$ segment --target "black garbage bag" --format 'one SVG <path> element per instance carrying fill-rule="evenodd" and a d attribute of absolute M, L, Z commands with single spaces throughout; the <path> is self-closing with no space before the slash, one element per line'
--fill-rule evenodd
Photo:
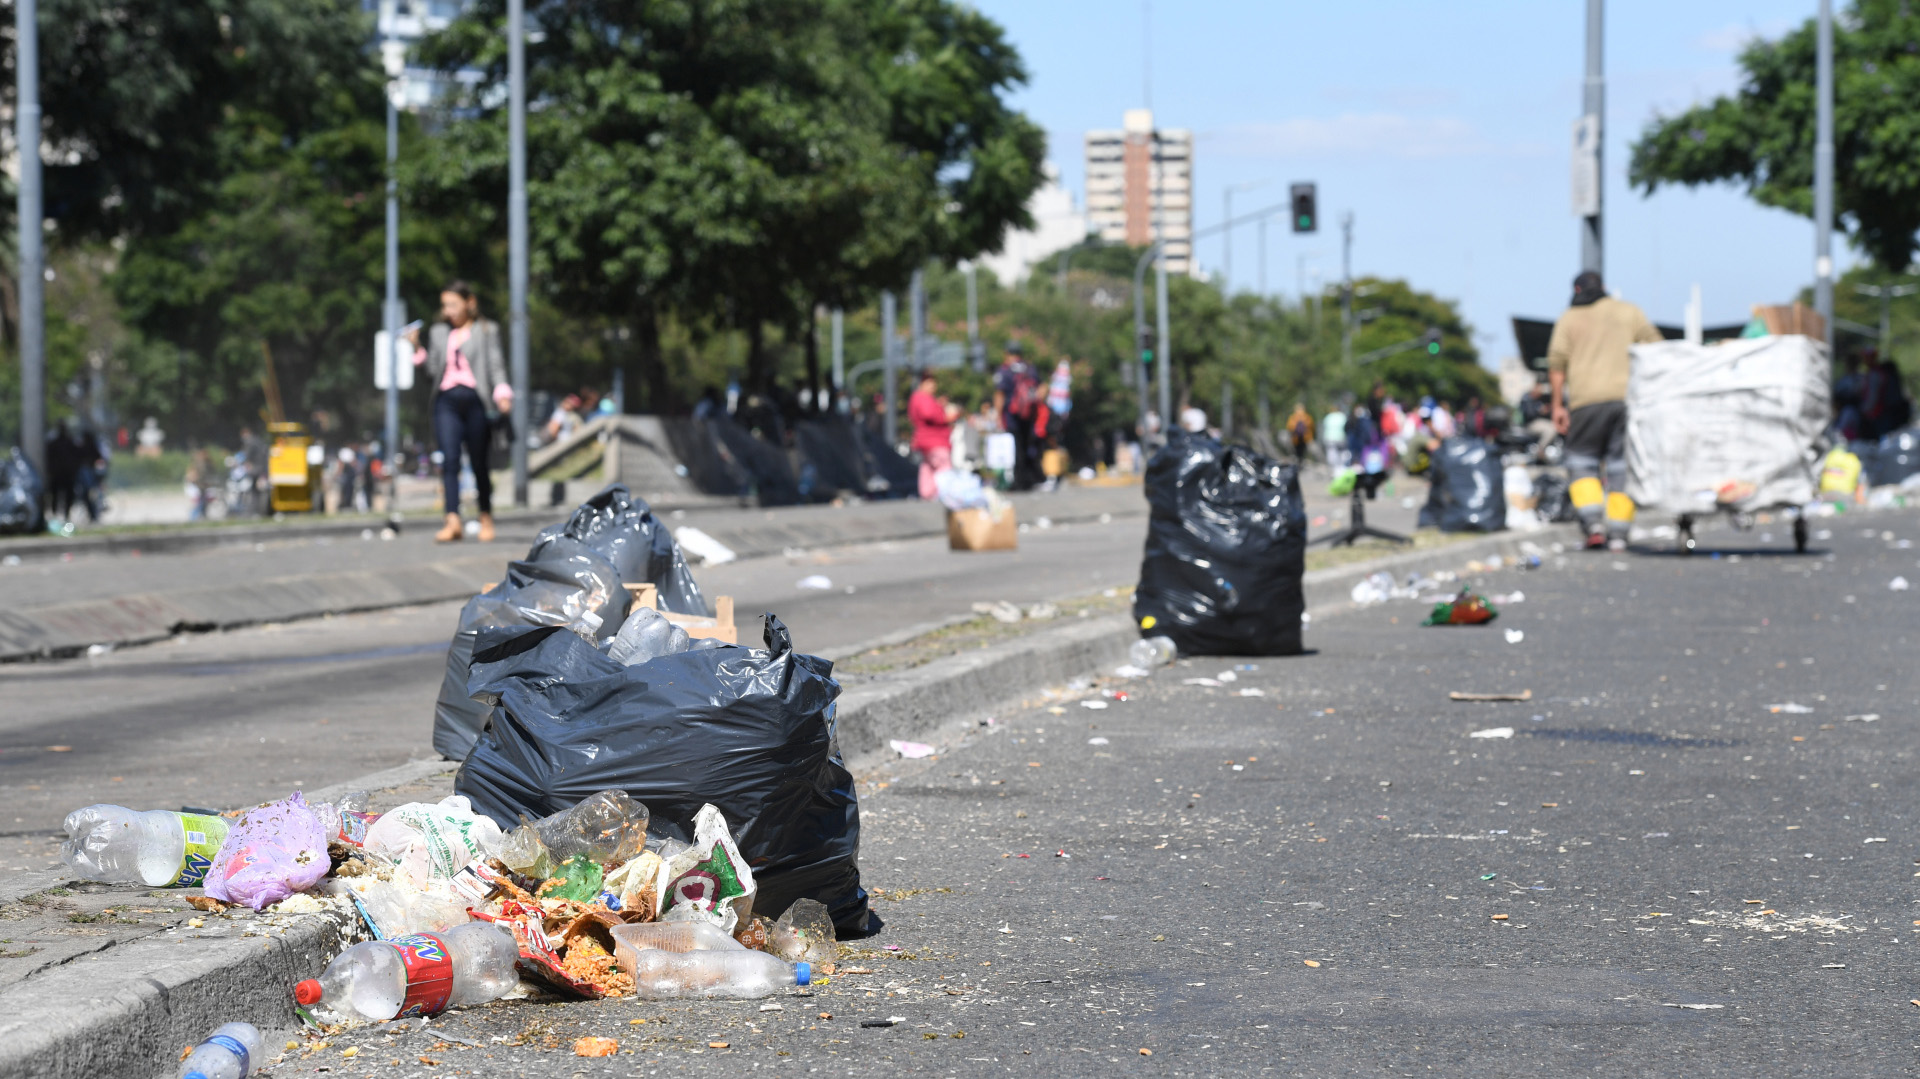
<path fill-rule="evenodd" d="M 1535 512 L 1544 521 L 1556 523 L 1570 522 L 1576 519 L 1576 512 L 1571 501 L 1569 480 L 1565 474 L 1557 471 L 1548 471 L 1534 477 L 1535 503 Z"/>
<path fill-rule="evenodd" d="M 598 791 L 618 788 L 649 807 L 649 830 L 691 840 L 694 817 L 704 803 L 718 807 L 756 878 L 756 911 L 777 918 L 797 898 L 812 898 L 827 906 L 842 936 L 867 932 L 868 904 L 857 866 L 859 815 L 854 783 L 833 743 L 834 703 L 840 690 L 827 659 L 795 653 L 785 626 L 769 614 L 762 649 L 734 645 L 665 655 L 631 667 L 620 665 L 568 630 L 482 630 L 474 656 L 472 694 L 495 705 L 493 720 L 456 776 L 454 789 L 504 828 L 566 809 Z"/>
<path fill-rule="evenodd" d="M 1505 530 L 1507 505 L 1504 488 L 1504 471 L 1498 450 L 1491 442 L 1463 435 L 1446 439 L 1432 454 L 1433 463 L 1429 498 L 1419 514 L 1419 527 L 1435 527 L 1444 532 L 1489 532 Z"/>
<path fill-rule="evenodd" d="M 433 748 L 448 760 L 464 759 L 487 723 L 492 707 L 472 699 L 468 693 L 470 659 L 478 631 L 488 628 L 566 626 L 588 611 L 602 619 L 595 636 L 603 641 L 613 638 L 626 618 L 632 599 L 613 563 L 580 540 L 564 536 L 544 536 L 535 542 L 526 560 L 509 563 L 503 582 L 469 600 L 462 610 L 458 627 L 449 648 L 445 674 L 435 708 Z"/>
<path fill-rule="evenodd" d="M 612 562 L 623 582 L 630 584 L 650 582 L 658 586 L 661 609 L 674 613 L 707 616 L 713 615 L 691 573 L 681 549 L 666 525 L 653 515 L 646 500 L 634 496 L 626 485 L 614 482 L 579 506 L 567 521 L 549 527 L 540 533 L 533 550 L 537 552 L 541 542 L 561 535 L 579 541 Z"/>
<path fill-rule="evenodd" d="M 44 520 L 40 509 L 44 487 L 32 464 L 15 446 L 0 463 L 0 533 L 17 534 L 32 534 L 44 531 Z"/>
<path fill-rule="evenodd" d="M 1184 654 L 1283 655 L 1301 652 L 1302 583 L 1307 526 L 1296 467 L 1237 447 L 1227 448 L 1205 435 L 1176 434 L 1150 462 L 1144 482 L 1152 516 L 1133 611 L 1144 636 L 1167 635 Z"/>

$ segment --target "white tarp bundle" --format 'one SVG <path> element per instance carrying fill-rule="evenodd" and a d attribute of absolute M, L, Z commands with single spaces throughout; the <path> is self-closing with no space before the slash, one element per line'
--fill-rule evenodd
<path fill-rule="evenodd" d="M 1698 347 L 1674 340 L 1633 346 L 1627 401 L 1628 493 L 1639 507 L 1675 513 L 1709 513 L 1721 508 L 1744 509 L 1803 504 L 1815 499 L 1819 469 L 1818 443 L 1830 419 L 1829 365 L 1824 344 L 1802 335 L 1784 335 L 1726 341 Z"/>

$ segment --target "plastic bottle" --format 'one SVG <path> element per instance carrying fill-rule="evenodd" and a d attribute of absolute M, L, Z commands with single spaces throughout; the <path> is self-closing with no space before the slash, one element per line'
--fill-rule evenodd
<path fill-rule="evenodd" d="M 68 835 L 61 848 L 61 860 L 85 878 L 110 882 L 138 882 L 151 887 L 199 887 L 229 830 L 229 822 L 221 817 L 156 810 L 143 812 L 103 803 L 75 810 L 63 822 Z"/>
<path fill-rule="evenodd" d="M 379 814 L 368 812 L 370 793 L 361 789 L 345 794 L 334 803 L 315 803 L 309 807 L 321 821 L 328 843 L 341 843 L 355 847 L 364 846 L 366 834 L 371 824 L 378 819 Z"/>
<path fill-rule="evenodd" d="M 470 922 L 438 932 L 356 944 L 333 960 L 319 979 L 303 980 L 295 986 L 295 1000 L 303 1006 L 319 1005 L 344 1017 L 383 1021 L 395 1018 L 437 1014 L 451 1006 L 481 1003 L 500 998 L 517 984 L 518 947 L 511 933 L 491 922 Z"/>
<path fill-rule="evenodd" d="M 630 666 L 646 662 L 663 655 L 687 651 L 692 643 L 683 629 L 673 624 L 655 608 L 641 607 L 631 612 L 610 646 L 607 655 L 615 661 Z"/>
<path fill-rule="evenodd" d="M 700 950 L 745 950 L 745 946 L 717 926 L 707 922 L 653 922 L 625 924 L 613 927 L 611 932 L 616 944 L 614 954 L 617 965 L 630 974 L 634 971 L 638 952 L 650 949 L 678 953 Z"/>
<path fill-rule="evenodd" d="M 265 1045 L 264 1040 L 257 1028 L 247 1022 L 236 1022 L 223 1025 L 192 1050 L 183 1062 L 178 1073 L 179 1079 L 242 1079 L 258 1070 L 263 1061 Z"/>
<path fill-rule="evenodd" d="M 808 963 L 789 964 L 767 953 L 753 950 L 699 950 L 676 953 L 650 947 L 634 953 L 633 975 L 638 996 L 642 999 L 715 998 L 754 999 L 768 996 L 785 987 L 810 985 L 811 969 Z"/>
<path fill-rule="evenodd" d="M 1129 648 L 1129 660 L 1134 666 L 1146 669 L 1150 669 L 1172 663 L 1176 655 L 1176 649 L 1173 641 L 1167 636 L 1154 636 L 1135 641 Z"/>

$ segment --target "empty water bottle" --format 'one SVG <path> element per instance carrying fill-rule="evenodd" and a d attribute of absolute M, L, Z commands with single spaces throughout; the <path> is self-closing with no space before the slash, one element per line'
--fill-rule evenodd
<path fill-rule="evenodd" d="M 698 950 L 678 952 L 649 948 L 634 952 L 631 973 L 640 999 L 722 998 L 753 999 L 769 996 L 784 987 L 811 984 L 811 969 L 809 963 L 790 964 L 764 952 L 752 950 Z"/>
<path fill-rule="evenodd" d="M 178 1073 L 179 1079 L 242 1079 L 258 1070 L 263 1062 L 265 1042 L 257 1028 L 247 1022 L 235 1022 L 223 1025 L 191 1051 L 184 1060 Z"/>
<path fill-rule="evenodd" d="M 144 812 L 101 803 L 75 810 L 63 822 L 68 835 L 61 848 L 61 860 L 84 878 L 110 882 L 137 882 L 152 887 L 199 887 L 229 830 L 229 822 L 222 817 L 157 810 Z"/>
<path fill-rule="evenodd" d="M 481 1003 L 500 998 L 517 984 L 518 945 L 510 932 L 490 922 L 469 922 L 437 932 L 357 944 L 334 959 L 319 978 L 303 980 L 295 986 L 295 1000 L 304 1007 L 317 1004 L 343 1018 L 379 1021 L 438 1013 L 452 1006 Z"/>
<path fill-rule="evenodd" d="M 730 951 L 745 950 L 745 946 L 717 926 L 707 922 L 652 922 L 626 924 L 613 927 L 611 933 L 615 942 L 614 960 L 622 970 L 632 973 L 636 967 L 637 953 L 649 949 L 678 953 L 706 950 Z"/>
<path fill-rule="evenodd" d="M 607 655 L 615 661 L 630 666 L 646 662 L 663 655 L 687 651 L 692 643 L 686 632 L 671 622 L 655 608 L 641 607 L 632 611 L 609 647 Z"/>
<path fill-rule="evenodd" d="M 1172 640 L 1165 636 L 1154 636 L 1135 641 L 1129 648 L 1129 660 L 1134 666 L 1146 669 L 1150 669 L 1172 663 L 1176 655 L 1176 648 Z"/>

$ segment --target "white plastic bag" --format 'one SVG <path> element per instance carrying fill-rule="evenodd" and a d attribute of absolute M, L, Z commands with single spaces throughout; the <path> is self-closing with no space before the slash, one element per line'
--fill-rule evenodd
<path fill-rule="evenodd" d="M 489 818 L 474 813 L 466 796 L 451 795 L 437 803 L 408 803 L 384 814 L 368 830 L 364 849 L 397 864 L 395 877 L 421 886 L 431 880 L 451 880 L 470 863 L 501 855 L 503 835 L 498 825 Z"/>

